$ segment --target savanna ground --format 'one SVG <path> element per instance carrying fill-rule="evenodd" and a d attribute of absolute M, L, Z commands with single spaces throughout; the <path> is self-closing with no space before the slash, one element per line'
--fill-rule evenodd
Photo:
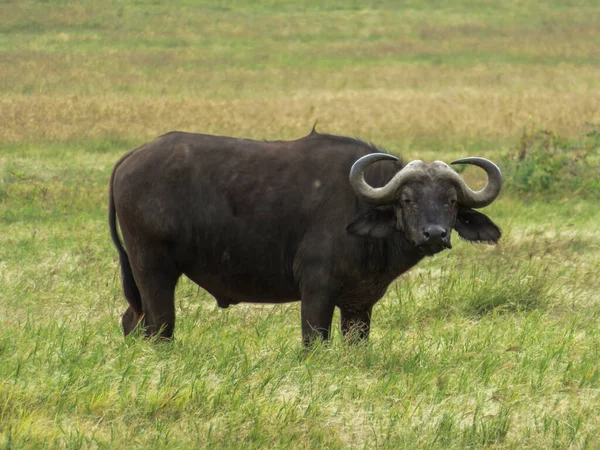
<path fill-rule="evenodd" d="M 7 448 L 67 447 L 338 448 L 598 448 L 600 444 L 600 59 L 600 9 L 595 1 L 453 2 L 330 1 L 250 2 L 0 1 L 0 446 Z M 167 344 L 122 337 L 118 320 L 126 304 L 121 292 L 117 256 L 109 238 L 106 215 L 108 176 L 115 161 L 127 150 L 172 129 L 263 139 L 294 139 L 307 134 L 318 118 L 318 130 L 369 139 L 408 159 L 445 160 L 478 154 L 498 162 L 507 178 L 502 197 L 485 211 L 505 230 L 498 247 L 471 245 L 454 238 L 454 249 L 427 260 L 397 281 L 375 308 L 372 338 L 368 345 L 347 347 L 336 330 L 331 345 L 317 345 L 308 353 L 300 347 L 299 305 L 269 306 L 240 305 L 221 311 L 214 300 L 186 279 L 178 284 L 176 340 Z M 476 169 L 463 174 L 474 184 L 483 182 Z"/>

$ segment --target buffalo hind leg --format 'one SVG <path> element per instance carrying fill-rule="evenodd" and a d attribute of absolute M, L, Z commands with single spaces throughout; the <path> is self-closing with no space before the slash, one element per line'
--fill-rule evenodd
<path fill-rule="evenodd" d="M 342 333 L 346 341 L 350 343 L 356 343 L 368 340 L 370 329 L 372 307 L 370 307 L 362 311 L 350 311 L 346 309 L 340 309 L 341 313 L 341 323 Z"/>
<path fill-rule="evenodd" d="M 133 310 L 131 306 L 128 307 L 122 316 L 122 320 L 121 320 L 124 336 L 127 336 L 136 329 L 142 317 L 142 316 L 138 314 Z"/>
<path fill-rule="evenodd" d="M 134 275 L 141 295 L 143 316 L 142 323 L 143 324 L 145 337 L 158 336 L 169 340 L 173 335 L 175 323 L 175 314 L 174 293 L 177 282 L 181 274 L 177 271 L 170 267 L 161 269 L 155 268 L 151 270 L 138 271 L 134 270 Z"/>

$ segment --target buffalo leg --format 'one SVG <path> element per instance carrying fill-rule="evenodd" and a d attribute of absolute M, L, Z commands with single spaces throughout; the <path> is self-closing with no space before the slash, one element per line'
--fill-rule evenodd
<path fill-rule="evenodd" d="M 141 315 L 138 314 L 129 306 L 124 313 L 121 320 L 123 331 L 125 336 L 127 336 L 134 331 L 141 319 Z"/>
<path fill-rule="evenodd" d="M 341 325 L 343 336 L 349 342 L 354 343 L 367 340 L 369 336 L 372 307 L 370 307 L 363 311 L 350 311 L 346 309 L 341 309 Z"/>
<path fill-rule="evenodd" d="M 164 268 L 161 270 L 156 269 L 139 271 L 134 270 L 134 274 L 141 296 L 142 304 L 144 333 L 146 337 L 157 335 L 163 338 L 170 339 L 173 334 L 175 323 L 175 314 L 174 295 L 175 287 L 180 276 L 175 270 Z"/>
<path fill-rule="evenodd" d="M 302 296 L 301 303 L 302 337 L 304 346 L 310 346 L 312 342 L 317 339 L 328 340 L 335 306 L 333 298 L 322 294 L 321 295 L 314 293 L 307 292 Z"/>

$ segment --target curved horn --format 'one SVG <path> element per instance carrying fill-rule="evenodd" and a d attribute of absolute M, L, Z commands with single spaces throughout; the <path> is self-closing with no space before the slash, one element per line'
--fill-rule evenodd
<path fill-rule="evenodd" d="M 356 196 L 368 203 L 377 205 L 388 204 L 394 201 L 397 189 L 405 182 L 417 176 L 423 169 L 419 166 L 423 164 L 421 161 L 414 161 L 408 164 L 393 177 L 385 186 L 378 188 L 374 188 L 367 183 L 364 178 L 364 170 L 370 165 L 378 161 L 385 160 L 399 160 L 395 156 L 384 153 L 373 153 L 364 156 L 357 160 L 353 165 L 350 172 L 349 179 L 352 188 Z"/>
<path fill-rule="evenodd" d="M 462 194 L 461 203 L 465 206 L 473 208 L 482 208 L 492 203 L 497 198 L 500 193 L 502 185 L 502 175 L 500 169 L 492 162 L 486 159 L 478 157 L 468 157 L 457 160 L 451 162 L 451 164 L 468 164 L 477 166 L 485 170 L 488 176 L 488 180 L 484 188 L 478 191 L 474 191 L 468 187 L 460 175 L 453 171 L 456 177 L 452 176 L 459 186 Z"/>

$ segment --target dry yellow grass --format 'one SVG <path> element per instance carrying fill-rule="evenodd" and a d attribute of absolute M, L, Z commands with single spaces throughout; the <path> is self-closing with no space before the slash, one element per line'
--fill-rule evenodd
<path fill-rule="evenodd" d="M 255 138 L 260 139 L 297 138 L 307 133 L 318 119 L 320 129 L 330 132 L 379 138 L 391 143 L 396 139 L 460 140 L 470 138 L 503 141 L 508 138 L 518 136 L 524 127 L 544 127 L 566 136 L 579 134 L 586 129 L 586 123 L 600 123 L 600 91 L 559 93 L 535 92 L 519 93 L 464 87 L 438 91 L 365 89 L 334 92 L 294 92 L 288 98 L 210 99 L 187 97 L 152 97 L 125 95 L 79 96 L 46 95 L 36 96 L 12 95 L 0 99 L 3 120 L 0 124 L 0 140 L 5 143 L 52 141 L 79 141 L 116 137 L 141 141 L 175 129 Z"/>
<path fill-rule="evenodd" d="M 597 64 L 600 12 L 590 1 L 575 8 L 533 0 L 519 3 L 487 3 L 476 9 L 466 1 L 450 5 L 407 3 L 403 9 L 385 1 L 377 7 L 366 5 L 358 12 L 341 3 L 318 9 L 312 2 L 295 1 L 278 10 L 268 0 L 251 5 L 241 2 L 229 3 L 226 10 L 207 3 L 182 4 L 173 9 L 150 3 L 142 8 L 118 2 L 107 8 L 88 1 L 44 4 L 28 1 L 0 6 L 0 27 L 11 39 L 0 43 L 0 112 L 0 141 L 6 144 L 52 140 L 83 142 L 87 139 L 117 138 L 139 143 L 173 129 L 271 139 L 291 139 L 304 135 L 318 118 L 322 131 L 363 136 L 404 152 L 416 140 L 463 142 L 467 139 L 501 143 L 517 137 L 524 127 L 544 127 L 565 136 L 579 135 L 589 123 L 600 123 L 600 69 Z"/>

